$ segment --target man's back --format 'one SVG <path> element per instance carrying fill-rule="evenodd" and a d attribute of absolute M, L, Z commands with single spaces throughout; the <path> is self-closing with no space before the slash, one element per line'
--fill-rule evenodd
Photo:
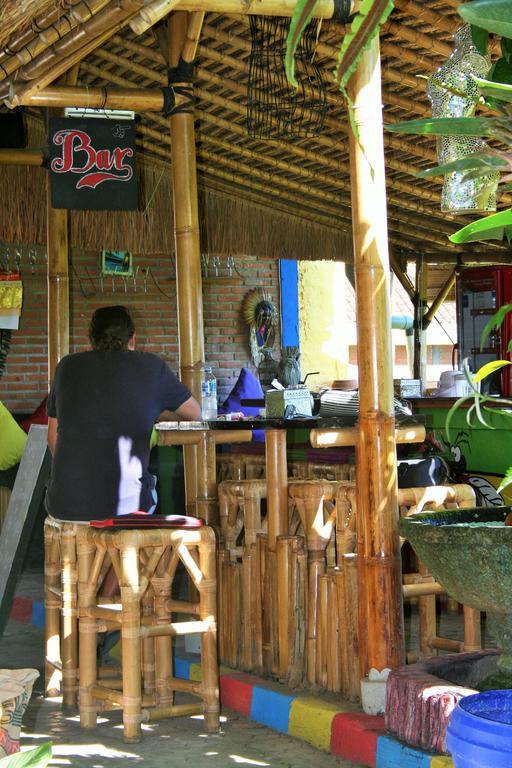
<path fill-rule="evenodd" d="M 92 351 L 66 356 L 58 365 L 48 404 L 48 415 L 58 420 L 58 435 L 47 498 L 48 511 L 56 518 L 70 520 L 87 520 L 112 516 L 150 508 L 152 501 L 151 491 L 152 479 L 148 471 L 150 433 L 155 420 L 164 409 L 175 410 L 190 397 L 190 393 L 178 380 L 163 361 L 155 355 L 132 350 Z"/>

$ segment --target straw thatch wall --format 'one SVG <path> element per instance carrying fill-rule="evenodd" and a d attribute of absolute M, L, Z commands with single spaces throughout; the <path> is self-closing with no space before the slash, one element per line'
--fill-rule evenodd
<path fill-rule="evenodd" d="M 255 255 L 305 259 L 314 258 L 352 260 L 352 241 L 350 235 L 334 228 L 320 226 L 241 199 L 231 194 L 203 189 L 200 194 L 202 249 L 211 253 L 250 253 Z M 170 252 L 174 250 L 172 188 L 168 165 L 145 163 L 143 154 L 139 153 L 138 168 L 141 210 L 133 212 L 71 212 L 71 246 L 92 250 L 111 249 L 129 250 L 136 253 Z M 41 168 L 13 167 L 3 166 L 0 175 L 0 241 L 11 243 L 32 243 L 44 245 L 46 241 L 46 187 L 47 171 Z M 42 122 L 28 118 L 29 147 L 44 147 L 46 142 Z"/>

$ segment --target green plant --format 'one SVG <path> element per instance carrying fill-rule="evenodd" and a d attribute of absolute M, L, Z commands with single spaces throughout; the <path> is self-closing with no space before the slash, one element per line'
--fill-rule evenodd
<path fill-rule="evenodd" d="M 38 747 L 21 752 L 15 753 L 9 756 L 0 759 L 0 768 L 46 768 L 52 756 L 52 748 L 50 742 L 46 742 Z"/>
<path fill-rule="evenodd" d="M 458 11 L 464 20 L 472 25 L 473 39 L 479 50 L 485 50 L 487 43 L 487 33 L 492 32 L 502 36 L 500 59 L 493 64 L 486 79 L 472 76 L 479 88 L 481 104 L 497 112 L 498 116 L 490 115 L 455 118 L 450 117 L 408 121 L 385 125 L 388 131 L 400 133 L 442 136 L 463 136 L 484 137 L 496 140 L 502 148 L 490 148 L 484 152 L 478 152 L 455 161 L 416 173 L 417 177 L 425 178 L 457 171 L 463 173 L 462 180 L 467 181 L 484 175 L 490 171 L 499 171 L 501 190 L 512 189 L 512 40 L 504 35 L 512 35 L 512 20 L 510 0 L 474 0 L 461 6 Z M 467 225 L 450 236 L 451 241 L 458 244 L 493 239 L 512 241 L 512 208 L 481 218 Z"/>
<path fill-rule="evenodd" d="M 333 74 L 334 80 L 338 85 L 346 100 L 348 107 L 350 124 L 354 135 L 358 138 L 357 127 L 353 118 L 352 103 L 347 93 L 346 86 L 362 55 L 369 46 L 373 38 L 378 34 L 380 26 L 385 22 L 394 6 L 393 0 L 361 0 L 357 12 L 354 16 L 347 32 L 343 38 L 338 56 L 337 64 Z M 297 0 L 287 39 L 287 49 L 285 62 L 287 78 L 291 85 L 297 87 L 295 76 L 294 58 L 301 35 L 312 19 L 317 0 Z"/>

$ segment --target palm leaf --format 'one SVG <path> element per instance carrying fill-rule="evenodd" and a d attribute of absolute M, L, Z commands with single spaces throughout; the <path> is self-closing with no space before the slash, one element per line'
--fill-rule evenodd
<path fill-rule="evenodd" d="M 496 137 L 508 129 L 509 123 L 506 118 L 473 117 L 461 118 L 436 118 L 405 121 L 385 125 L 386 130 L 393 132 L 408 134 L 448 136 L 460 135 L 475 136 L 489 136 Z"/>
<path fill-rule="evenodd" d="M 512 17 L 510 0 L 474 0 L 473 2 L 465 3 L 459 6 L 458 11 L 464 20 L 471 24 L 504 37 L 508 38 L 512 38 Z"/>
<path fill-rule="evenodd" d="M 489 319 L 481 333 L 481 349 L 482 349 L 490 333 L 495 330 L 500 328 L 506 315 L 512 310 L 512 304 L 505 304 L 500 307 L 493 316 Z"/>
<path fill-rule="evenodd" d="M 287 78 L 291 85 L 297 88 L 298 84 L 295 75 L 295 54 L 302 34 L 304 30 L 310 22 L 317 2 L 317 0 L 297 0 L 293 15 L 291 21 L 286 43 L 285 69 Z"/>
<path fill-rule="evenodd" d="M 479 219 L 471 223 L 449 236 L 450 241 L 457 244 L 492 239 L 501 240 L 506 236 L 508 240 L 512 235 L 512 209 L 508 209 Z"/>
<path fill-rule="evenodd" d="M 493 82 L 473 75 L 473 78 L 478 85 L 482 94 L 487 97 L 491 97 L 496 100 L 507 102 L 512 102 L 512 85 L 507 83 L 499 82 Z"/>
<path fill-rule="evenodd" d="M 15 753 L 7 757 L 0 759 L 0 768 L 46 768 L 52 756 L 51 742 L 47 742 L 38 747 L 21 752 Z"/>
<path fill-rule="evenodd" d="M 506 472 L 501 482 L 497 489 L 498 494 L 499 493 L 511 484 L 512 484 L 512 467 L 509 467 L 506 471 Z"/>
<path fill-rule="evenodd" d="M 477 371 L 473 378 L 473 385 L 481 381 L 507 365 L 511 365 L 512 363 L 511 361 L 503 360 L 496 360 L 485 364 Z"/>
<path fill-rule="evenodd" d="M 420 178 L 428 178 L 436 176 L 445 175 L 453 172 L 472 171 L 480 171 L 479 175 L 493 170 L 506 169 L 509 165 L 506 159 L 498 155 L 494 154 L 475 153 L 448 163 L 420 171 L 412 174 Z"/>
<path fill-rule="evenodd" d="M 446 418 L 445 425 L 446 435 L 449 442 L 452 442 L 450 434 L 450 428 L 453 417 L 457 410 L 466 402 L 473 399 L 473 395 L 467 395 L 460 398 L 453 404 L 449 410 Z"/>
<path fill-rule="evenodd" d="M 334 74 L 335 80 L 339 85 L 340 89 L 344 92 L 349 79 L 356 67 L 362 54 L 368 47 L 375 34 L 378 34 L 379 26 L 384 23 L 394 7 L 393 0 L 362 0 L 360 6 L 348 33 L 344 36 L 338 57 L 338 61 Z"/>

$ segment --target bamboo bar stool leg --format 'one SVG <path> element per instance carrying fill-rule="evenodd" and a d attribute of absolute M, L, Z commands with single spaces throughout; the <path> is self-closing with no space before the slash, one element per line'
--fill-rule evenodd
<path fill-rule="evenodd" d="M 157 706 L 162 707 L 169 707 L 173 705 L 174 696 L 169 684 L 173 675 L 172 662 L 172 636 L 160 635 L 155 638 L 156 693 L 157 697 Z M 171 613 L 167 606 L 167 601 L 171 593 L 171 579 L 162 574 L 151 579 L 155 594 L 154 603 L 154 619 L 156 624 L 168 624 L 171 620 Z"/>
<path fill-rule="evenodd" d="M 156 677 L 155 642 L 154 638 L 144 638 L 142 645 L 142 667 L 143 687 L 145 695 L 151 695 L 155 693 Z M 155 598 L 152 590 L 150 588 L 145 594 L 142 600 L 142 614 L 144 619 L 148 620 L 154 615 L 154 602 Z"/>
<path fill-rule="evenodd" d="M 97 585 L 91 581 L 91 577 L 95 551 L 95 546 L 90 538 L 88 528 L 84 525 L 82 530 L 77 530 L 78 576 L 79 636 L 79 673 L 80 695 L 79 703 L 80 723 L 81 728 L 94 728 L 97 723 L 97 706 L 92 691 L 97 683 L 97 623 L 91 612 L 96 604 L 96 597 Z"/>
<path fill-rule="evenodd" d="M 482 646 L 481 623 L 481 614 L 478 610 L 467 606 L 463 606 L 464 628 L 464 638 L 463 651 L 474 651 L 481 650 Z"/>
<path fill-rule="evenodd" d="M 60 585 L 60 569 L 59 536 L 57 527 L 47 518 L 44 525 L 44 539 L 45 553 L 44 568 L 45 600 L 45 690 L 47 696 L 55 696 L 61 692 L 62 677 L 61 668 L 60 635 L 61 608 Z"/>
<path fill-rule="evenodd" d="M 60 534 L 61 550 L 62 617 L 61 656 L 62 660 L 63 706 L 68 707 L 76 707 L 78 694 L 78 630 L 77 607 L 77 583 L 76 524 L 64 523 Z"/>
<path fill-rule="evenodd" d="M 121 546 L 120 552 L 121 574 L 120 586 L 122 607 L 121 614 L 121 646 L 122 656 L 124 741 L 128 743 L 140 741 L 141 735 L 142 700 L 141 679 L 141 647 L 140 620 L 139 569 L 138 546 Z"/>
<path fill-rule="evenodd" d="M 207 732 L 216 732 L 219 728 L 219 716 L 220 712 L 217 649 L 216 602 L 216 561 L 215 554 L 216 544 L 213 530 L 204 528 L 199 547 L 199 556 L 200 568 L 203 578 L 198 586 L 200 595 L 199 610 L 200 620 L 210 622 L 210 629 L 201 636 L 202 697 L 203 695 L 205 724 Z"/>

